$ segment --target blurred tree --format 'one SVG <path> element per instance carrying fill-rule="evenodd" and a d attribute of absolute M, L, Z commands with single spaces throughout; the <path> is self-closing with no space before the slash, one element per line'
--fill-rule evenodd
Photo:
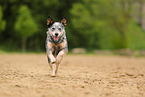
<path fill-rule="evenodd" d="M 0 5 L 0 32 L 4 30 L 6 25 L 6 21 L 4 19 L 3 21 L 3 16 L 2 7 Z"/>
<path fill-rule="evenodd" d="M 139 23 L 144 30 L 145 30 L 145 1 L 144 0 L 140 0 L 138 1 L 140 4 L 140 8 L 139 9 L 140 13 L 139 18 Z"/>
<path fill-rule="evenodd" d="M 136 27 L 139 25 L 135 25 L 131 16 L 132 3 L 135 1 L 131 0 L 115 0 L 117 1 L 111 0 L 107 0 L 109 1 L 103 0 L 82 0 L 82 2 L 80 3 L 74 3 L 72 8 L 70 11 L 70 15 L 71 13 L 72 17 L 71 21 L 74 28 L 80 37 L 76 37 L 78 38 L 76 39 L 81 41 L 80 45 L 88 48 L 93 47 L 93 48 L 110 49 L 114 49 L 127 48 L 131 47 L 132 49 L 139 48 L 143 47 L 144 44 L 138 44 L 141 46 L 137 46 L 135 43 L 136 47 L 130 46 L 133 45 L 134 41 L 131 37 L 133 33 L 138 33 L 144 37 L 144 34 L 141 29 L 138 29 L 141 27 Z M 138 30 L 139 32 L 132 32 L 136 30 L 137 31 Z M 131 26 L 129 25 L 132 25 L 132 29 L 130 29 Z M 141 40 L 144 40 L 142 37 Z M 84 41 L 82 43 L 81 39 L 82 40 Z"/>
<path fill-rule="evenodd" d="M 113 42 L 116 38 L 116 37 L 118 38 L 117 34 L 114 35 L 114 32 L 118 32 L 113 25 L 113 21 L 116 21 L 114 18 L 115 16 L 119 22 L 118 17 L 120 14 L 115 13 L 117 12 L 115 4 L 114 0 L 110 0 L 106 2 L 106 0 L 84 0 L 80 3 L 74 3 L 72 8 L 70 11 L 72 17 L 71 21 L 73 26 L 76 31 L 73 31 L 77 33 L 78 33 L 79 37 L 77 37 L 77 41 L 78 40 L 81 42 L 80 45 L 81 46 L 89 48 L 93 48 L 108 49 L 112 49 L 114 46 Z M 109 34 L 109 38 L 108 36 Z"/>
<path fill-rule="evenodd" d="M 19 50 L 21 46 L 21 41 L 17 41 L 24 36 L 25 36 L 27 41 L 27 50 L 44 51 L 46 46 L 44 46 L 46 37 L 47 26 L 46 25 L 46 19 L 48 15 L 51 15 L 55 21 L 60 21 L 64 15 L 67 17 L 67 24 L 66 29 L 68 41 L 70 49 L 76 47 L 92 48 L 103 49 L 118 49 L 122 48 L 145 49 L 143 41 L 145 41 L 144 36 L 145 36 L 143 31 L 141 28 L 145 24 L 144 20 L 144 8 L 145 10 L 144 4 L 144 0 L 60 0 L 34 0 L 33 2 L 29 0 L 0 0 L 0 4 L 2 8 L 2 19 L 1 17 L 0 22 L 5 20 L 7 24 L 5 25 L 5 29 L 0 30 L 1 34 L 0 39 L 0 45 L 4 45 L 5 49 L 10 47 L 14 50 Z M 25 29 L 19 27 L 27 23 L 25 22 L 19 23 L 19 26 L 17 21 L 27 21 L 28 19 L 24 20 L 18 18 L 25 16 L 26 18 L 26 15 L 31 17 L 32 20 L 39 24 L 36 28 L 39 28 L 31 35 L 26 36 L 24 35 L 29 32 L 27 30 L 23 36 L 22 31 L 16 30 L 16 23 L 18 26 L 19 30 Z M 31 13 L 30 15 L 23 13 L 20 14 L 19 9 L 26 4 L 29 13 Z M 137 21 L 140 17 L 140 25 L 133 21 L 134 17 L 135 17 Z M 134 9 L 137 10 L 132 12 L 130 16 L 130 10 Z M 137 2 L 139 6 L 134 6 Z M 30 27 L 30 30 L 35 27 Z M 26 47 L 23 45 L 24 49 Z M 33 15 L 34 17 L 30 16 Z M 140 6 L 139 4 L 140 1 Z"/>
<path fill-rule="evenodd" d="M 98 10 L 95 10 L 99 7 L 97 6 L 96 6 L 98 1 L 96 0 L 83 0 L 82 3 L 75 3 L 70 11 L 70 14 L 72 15 L 71 22 L 74 30 L 75 28 L 75 31 L 73 31 L 73 35 L 71 36 L 72 38 L 74 34 L 75 35 L 77 36 L 74 36 L 75 39 L 79 45 L 77 45 L 81 47 L 85 47 L 87 46 L 89 48 L 98 47 L 98 46 L 97 42 L 98 38 L 97 32 L 99 28 L 98 28 L 95 26 L 100 24 L 100 25 L 104 24 L 103 22 L 98 19 L 97 18 L 98 12 L 99 14 Z"/>
<path fill-rule="evenodd" d="M 36 25 L 38 26 L 37 34 L 36 32 L 34 35 L 27 38 L 27 50 L 29 50 L 44 51 L 45 49 L 45 45 L 44 47 L 46 36 L 46 29 L 47 31 L 46 20 L 48 15 L 51 15 L 55 21 L 60 21 L 65 15 L 67 18 L 68 24 L 71 24 L 69 23 L 70 18 L 69 11 L 72 6 L 73 3 L 79 1 L 79 0 L 58 0 L 34 0 L 33 2 L 29 0 L 0 0 L 0 5 L 2 6 L 3 10 L 3 19 L 6 20 L 7 23 L 6 28 L 1 34 L 0 39 L 1 43 L 3 43 L 4 47 L 8 48 L 9 47 L 14 50 L 19 50 L 20 48 L 21 42 L 15 40 L 20 40 L 20 37 L 13 33 L 16 31 L 15 27 L 15 23 L 18 19 L 18 11 L 21 6 L 25 5 L 31 10 L 31 14 L 35 17 L 32 18 L 40 25 Z M 71 25 L 67 25 L 66 29 L 68 33 L 67 37 L 71 31 L 70 30 L 70 29 L 73 30 Z M 72 42 L 71 39 L 73 37 L 71 37 L 67 39 L 69 40 L 67 41 Z M 70 45 L 73 47 L 74 45 L 75 44 Z"/>
<path fill-rule="evenodd" d="M 145 33 L 141 27 L 142 26 L 140 26 L 136 23 L 134 21 L 130 21 L 130 23 L 129 23 L 127 31 L 126 30 L 127 34 L 126 34 L 128 41 L 128 48 L 130 48 L 136 50 L 140 50 L 145 49 L 145 41 L 144 43 L 145 39 Z"/>
<path fill-rule="evenodd" d="M 32 16 L 30 11 L 26 5 L 24 5 L 20 7 L 19 11 L 19 15 L 16 21 L 15 26 L 16 34 L 22 38 L 22 51 L 24 52 L 26 49 L 26 42 L 27 38 L 35 34 L 36 31 L 38 30 L 37 25 L 34 20 Z"/>

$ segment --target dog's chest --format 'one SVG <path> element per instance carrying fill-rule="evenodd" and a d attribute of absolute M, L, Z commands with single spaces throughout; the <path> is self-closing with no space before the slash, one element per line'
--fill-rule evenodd
<path fill-rule="evenodd" d="M 58 55 L 58 54 L 61 50 L 61 48 L 59 46 L 55 45 L 52 47 L 52 52 L 54 56 Z"/>

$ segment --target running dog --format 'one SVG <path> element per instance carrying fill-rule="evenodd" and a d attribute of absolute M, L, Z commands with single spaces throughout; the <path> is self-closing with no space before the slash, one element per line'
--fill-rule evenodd
<path fill-rule="evenodd" d="M 62 22 L 54 22 L 52 18 L 49 16 L 48 15 L 47 22 L 48 30 L 47 32 L 46 47 L 47 56 L 49 65 L 50 65 L 51 71 L 51 76 L 54 77 L 55 77 L 58 70 L 58 67 L 64 55 L 66 55 L 67 51 L 68 53 L 67 41 L 65 33 L 66 20 L 65 16 L 61 21 Z"/>

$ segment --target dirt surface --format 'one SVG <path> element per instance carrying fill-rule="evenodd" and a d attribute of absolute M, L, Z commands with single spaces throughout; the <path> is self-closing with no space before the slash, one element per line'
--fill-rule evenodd
<path fill-rule="evenodd" d="M 66 55 L 63 60 L 59 69 L 57 77 L 50 77 L 50 69 L 47 63 L 46 54 L 0 54 L 0 97 L 145 97 L 145 57 L 139 58 L 132 57 L 114 56 L 106 56 L 84 55 Z"/>

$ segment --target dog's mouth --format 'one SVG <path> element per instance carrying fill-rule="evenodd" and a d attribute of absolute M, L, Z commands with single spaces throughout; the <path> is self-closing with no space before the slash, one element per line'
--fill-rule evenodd
<path fill-rule="evenodd" d="M 60 36 L 55 36 L 53 37 L 54 41 L 58 41 L 59 37 Z"/>

